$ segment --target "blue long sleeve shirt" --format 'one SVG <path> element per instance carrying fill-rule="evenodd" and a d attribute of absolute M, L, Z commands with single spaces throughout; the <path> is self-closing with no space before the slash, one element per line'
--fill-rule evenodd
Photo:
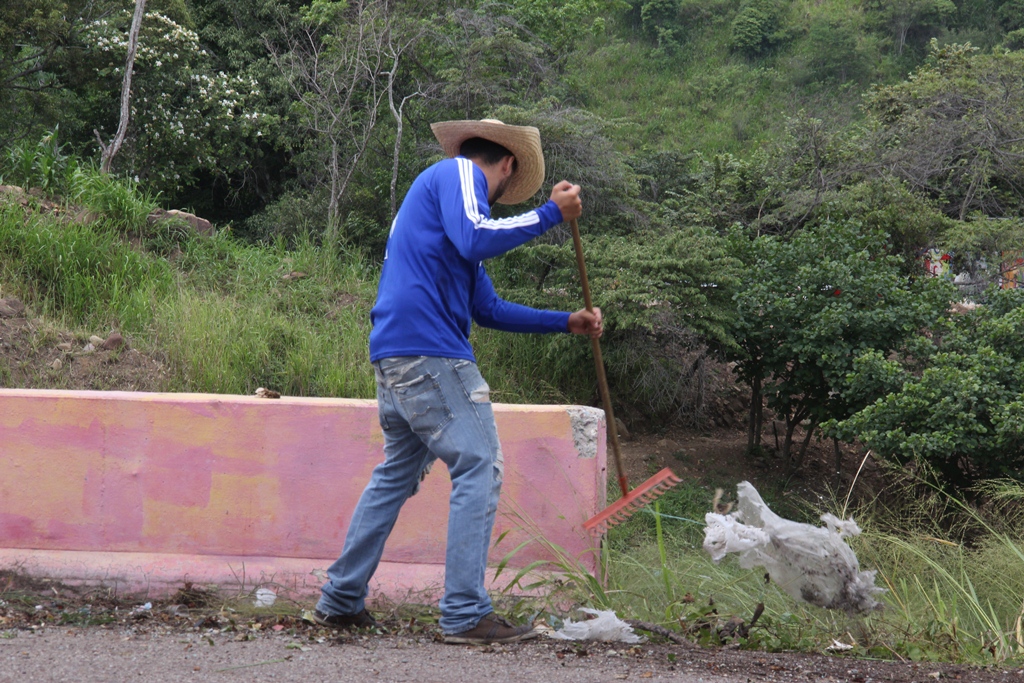
<path fill-rule="evenodd" d="M 485 327 L 517 332 L 567 332 L 569 313 L 540 310 L 502 300 L 496 293 L 481 261 L 501 254 L 547 231 L 562 220 L 560 209 L 550 200 L 539 208 L 511 218 L 491 219 L 489 206 L 487 180 L 482 170 L 464 156 L 441 161 L 422 172 L 409 190 L 391 227 L 375 306 L 371 311 L 370 357 L 373 362 L 388 357 L 421 355 L 475 360 L 469 341 L 472 320 Z"/>

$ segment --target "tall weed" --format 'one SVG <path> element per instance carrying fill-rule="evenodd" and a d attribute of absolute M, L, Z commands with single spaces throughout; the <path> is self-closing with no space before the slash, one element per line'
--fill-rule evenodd
<path fill-rule="evenodd" d="M 108 175 L 101 172 L 92 165 L 81 165 L 75 167 L 68 176 L 68 200 L 89 210 L 94 216 L 104 219 L 111 227 L 124 233 L 143 233 L 147 227 L 147 217 L 156 207 L 156 198 L 144 192 L 131 180 Z"/>
<path fill-rule="evenodd" d="M 66 318 L 77 324 L 91 323 L 98 327 L 109 325 L 134 330 L 143 330 L 151 318 L 154 300 L 169 291 L 172 282 L 171 271 L 166 262 L 151 258 L 133 249 L 102 223 L 61 222 L 44 216 L 26 216 L 20 207 L 0 207 L 0 250 L 9 276 L 23 281 L 39 300 L 48 314 Z"/>
<path fill-rule="evenodd" d="M 13 145 L 7 149 L 0 167 L 0 179 L 3 183 L 19 185 L 25 189 L 37 188 L 48 194 L 63 191 L 67 176 L 77 165 L 77 161 L 64 153 L 64 145 L 59 143 L 59 129 L 55 129 L 45 134 L 35 143 L 24 141 Z"/>
<path fill-rule="evenodd" d="M 336 256 L 305 240 L 291 253 L 282 247 L 264 248 L 240 244 L 225 236 L 193 241 L 188 244 L 178 265 L 188 273 L 187 286 L 182 285 L 176 296 L 163 301 L 156 315 L 157 346 L 164 349 L 175 375 L 174 390 L 248 394 L 261 385 L 292 395 L 336 396 L 369 398 L 375 395 L 373 376 L 368 360 L 369 308 L 372 303 L 371 270 L 355 255 Z"/>

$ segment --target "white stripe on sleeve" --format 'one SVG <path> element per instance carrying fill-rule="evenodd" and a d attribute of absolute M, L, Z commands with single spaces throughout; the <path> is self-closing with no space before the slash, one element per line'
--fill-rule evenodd
<path fill-rule="evenodd" d="M 498 219 L 483 218 L 478 207 L 473 176 L 473 162 L 465 158 L 457 158 L 461 187 L 463 196 L 464 210 L 468 219 L 474 224 L 475 229 L 500 230 L 527 227 L 535 225 L 540 222 L 539 216 L 535 210 L 514 217 Z"/>

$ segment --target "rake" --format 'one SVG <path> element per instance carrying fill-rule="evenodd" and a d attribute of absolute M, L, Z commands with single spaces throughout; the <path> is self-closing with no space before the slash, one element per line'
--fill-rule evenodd
<path fill-rule="evenodd" d="M 593 336 L 591 340 L 600 393 L 606 417 L 618 479 L 622 497 L 604 510 L 585 522 L 584 529 L 592 533 L 603 534 L 611 527 L 621 523 L 642 508 L 682 481 L 669 468 L 665 468 L 632 490 L 629 487 L 622 462 L 616 423 L 612 407 L 599 339 Z M 581 239 L 576 219 L 572 219 L 570 223 L 583 292 L 586 309 L 593 312 L 593 305 L 583 255 Z"/>

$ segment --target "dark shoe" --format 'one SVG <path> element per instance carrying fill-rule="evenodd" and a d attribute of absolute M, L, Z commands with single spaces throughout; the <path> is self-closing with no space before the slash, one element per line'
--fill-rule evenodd
<path fill-rule="evenodd" d="M 515 626 L 507 620 L 492 612 L 481 619 L 474 628 L 455 634 L 445 634 L 444 643 L 455 644 L 481 644 L 517 642 L 538 636 L 540 632 L 534 630 L 532 625 L 520 626 Z"/>
<path fill-rule="evenodd" d="M 379 624 L 365 609 L 356 614 L 350 615 L 338 614 L 340 615 L 327 615 L 315 609 L 310 612 L 306 612 L 304 616 L 308 619 L 322 626 L 338 629 L 363 629 L 380 628 Z"/>

